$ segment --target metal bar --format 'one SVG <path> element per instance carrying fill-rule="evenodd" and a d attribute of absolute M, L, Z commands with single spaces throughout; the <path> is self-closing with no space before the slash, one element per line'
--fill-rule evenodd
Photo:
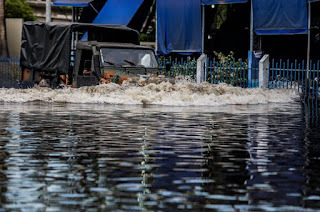
<path fill-rule="evenodd" d="M 206 6 L 202 5 L 202 53 L 204 53 L 204 44 L 205 30 L 205 7 Z"/>
<path fill-rule="evenodd" d="M 271 77 L 272 87 L 274 87 L 274 59 L 272 59 L 271 68 L 272 72 L 271 70 Z"/>
<path fill-rule="evenodd" d="M 215 83 L 215 79 L 216 71 L 215 72 L 216 66 L 216 62 L 214 57 L 213 60 L 213 83 Z"/>
<path fill-rule="evenodd" d="M 213 72 L 212 67 L 212 60 L 209 60 L 209 57 L 208 60 L 207 64 L 209 64 L 209 71 L 211 72 L 208 72 L 208 76 L 210 76 L 210 80 L 209 83 L 212 83 L 212 76 Z"/>
<path fill-rule="evenodd" d="M 306 73 L 305 80 L 305 84 L 304 88 L 305 92 L 305 99 L 307 95 L 307 84 L 308 80 L 307 82 L 308 78 L 307 77 L 308 73 L 307 75 L 308 70 L 306 70 L 305 75 Z M 309 61 L 306 62 L 309 63 Z M 308 65 L 308 67 L 309 67 L 309 66 Z"/>
<path fill-rule="evenodd" d="M 318 104 L 318 100 L 319 90 L 319 67 L 320 69 L 319 65 L 320 61 L 318 59 L 317 66 L 317 79 L 316 83 L 317 81 L 316 88 L 316 106 Z"/>
<path fill-rule="evenodd" d="M 230 66 L 230 64 L 228 60 L 227 61 L 225 68 L 225 83 L 228 83 L 229 78 L 228 80 L 229 77 L 228 76 L 228 70 Z"/>
<path fill-rule="evenodd" d="M 235 76 L 237 73 L 235 70 L 235 58 L 233 58 L 233 71 L 232 80 L 232 84 L 235 86 L 237 86 L 235 82 Z"/>
<path fill-rule="evenodd" d="M 282 66 L 282 59 L 280 59 L 280 63 L 279 70 L 280 68 L 279 73 L 279 89 L 281 86 L 281 80 Z"/>
<path fill-rule="evenodd" d="M 189 75 L 190 67 L 190 59 L 191 58 L 187 57 L 186 71 L 186 75 Z"/>
<path fill-rule="evenodd" d="M 291 90 L 292 89 L 293 81 L 293 72 L 292 74 L 293 70 L 292 72 L 293 67 L 293 63 L 291 63 L 291 67 L 290 76 Z"/>
<path fill-rule="evenodd" d="M 302 73 L 301 80 L 301 92 L 305 91 L 304 90 L 304 83 L 303 85 L 304 81 L 304 76 L 305 78 L 304 74 L 305 76 L 304 67 L 304 60 L 303 59 L 302 64 L 301 75 Z"/>
<path fill-rule="evenodd" d="M 311 4 L 312 3 L 308 2 L 308 37 L 307 52 L 307 70 L 311 69 L 310 68 L 309 64 L 310 56 L 310 37 L 311 31 L 310 33 L 311 19 Z M 307 72 L 307 78 L 309 78 L 309 72 Z"/>
<path fill-rule="evenodd" d="M 314 77 L 315 79 L 314 75 L 315 77 L 315 64 L 316 66 L 315 62 L 313 65 L 312 78 L 313 79 L 312 82 L 313 85 L 312 86 L 313 90 L 312 95 L 313 100 L 315 96 L 315 82 Z"/>
<path fill-rule="evenodd" d="M 157 21 L 158 13 L 158 8 L 156 4 L 155 20 L 155 51 L 157 55 L 158 53 L 158 19 Z"/>
<path fill-rule="evenodd" d="M 286 78 L 287 88 L 288 90 L 288 86 L 289 74 L 289 66 L 290 68 L 289 58 L 287 61 L 287 69 Z"/>
<path fill-rule="evenodd" d="M 287 63 L 283 62 L 283 67 L 282 72 L 283 70 L 282 75 L 283 73 L 282 79 L 282 83 L 284 89 L 285 84 L 285 80 L 286 70 L 286 64 Z"/>
<path fill-rule="evenodd" d="M 297 67 L 297 60 L 295 60 L 295 64 L 294 68 L 295 66 L 294 78 L 295 86 L 294 84 L 294 89 L 296 89 L 297 73 L 296 69 Z"/>
<path fill-rule="evenodd" d="M 310 90 L 311 86 L 311 77 L 312 65 L 312 61 L 310 61 L 310 64 L 308 74 L 309 72 L 308 76 L 309 76 L 308 80 L 309 82 L 308 87 L 309 93 L 308 91 L 309 94 L 309 98 L 311 95 L 311 88 Z"/>
<path fill-rule="evenodd" d="M 301 63 L 299 63 L 298 71 L 299 69 L 298 78 L 298 92 L 300 92 L 300 82 L 301 68 Z"/>
<path fill-rule="evenodd" d="M 219 79 L 218 83 L 221 83 L 221 78 L 222 76 L 221 77 L 222 73 L 222 69 L 221 71 L 222 67 L 222 63 L 220 59 L 219 64 Z"/>
<path fill-rule="evenodd" d="M 245 83 L 244 80 L 244 75 L 243 77 L 244 73 L 242 67 L 242 61 L 240 58 L 239 65 L 237 66 L 240 70 L 240 77 L 239 75 L 240 78 L 239 83 L 241 88 L 242 86 L 245 87 L 244 84 Z"/>
<path fill-rule="evenodd" d="M 250 51 L 253 51 L 253 43 L 254 39 L 253 24 L 253 7 L 252 2 L 251 0 L 251 4 L 250 19 Z"/>

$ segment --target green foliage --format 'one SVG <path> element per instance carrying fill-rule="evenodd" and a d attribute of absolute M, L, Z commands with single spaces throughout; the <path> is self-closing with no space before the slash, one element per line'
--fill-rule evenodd
<path fill-rule="evenodd" d="M 215 59 L 215 63 L 213 63 L 211 68 L 210 68 L 207 81 L 209 82 L 213 82 L 220 83 L 222 82 L 230 84 L 236 86 L 240 84 L 242 84 L 242 85 L 247 83 L 247 70 L 248 72 L 247 60 L 243 61 L 234 59 L 234 52 L 230 51 L 228 55 L 223 54 L 222 52 L 218 52 L 214 51 Z"/>
<path fill-rule="evenodd" d="M 155 41 L 154 36 L 142 33 L 140 35 L 140 41 L 147 42 L 154 42 Z"/>
<path fill-rule="evenodd" d="M 27 4 L 26 0 L 6 0 L 5 3 L 5 17 L 8 18 L 23 18 L 25 22 L 26 21 L 32 21 L 36 20 L 36 17 L 34 15 L 32 8 Z"/>

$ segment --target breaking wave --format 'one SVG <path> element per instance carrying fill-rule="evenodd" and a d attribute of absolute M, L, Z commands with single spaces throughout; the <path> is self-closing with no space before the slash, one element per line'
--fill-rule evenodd
<path fill-rule="evenodd" d="M 215 85 L 207 83 L 197 84 L 188 81 L 184 81 L 152 80 L 147 80 L 142 79 L 138 80 L 130 80 L 121 85 L 111 83 L 97 86 L 91 86 L 79 88 L 73 88 L 55 89 L 35 87 L 30 89 L 0 89 L 0 101 L 5 102 L 18 102 L 18 103 L 35 101 L 54 102 L 77 103 L 95 103 L 118 104 L 128 105 L 145 104 L 155 105 L 178 106 L 210 106 L 233 105 L 261 104 L 276 103 L 284 103 L 296 101 L 298 96 L 296 92 L 286 89 L 279 89 L 265 90 L 257 88 L 253 89 L 235 87 L 225 84 L 221 84 Z"/>

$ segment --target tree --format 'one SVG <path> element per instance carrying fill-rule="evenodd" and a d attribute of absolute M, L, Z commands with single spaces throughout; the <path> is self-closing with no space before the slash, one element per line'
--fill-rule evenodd
<path fill-rule="evenodd" d="M 0 56 L 7 56 L 7 47 L 6 43 L 5 23 L 5 0 L 0 0 Z"/>
<path fill-rule="evenodd" d="M 5 11 L 5 17 L 8 18 L 23 18 L 25 22 L 26 21 L 33 21 L 36 19 L 33 12 L 32 8 L 27 4 L 26 0 L 6 0 L 5 3 L 6 10 Z M 0 0 L 1 1 L 3 0 Z"/>

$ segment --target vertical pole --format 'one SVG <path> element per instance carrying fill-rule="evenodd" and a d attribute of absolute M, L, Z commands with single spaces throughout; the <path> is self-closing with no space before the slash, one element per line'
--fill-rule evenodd
<path fill-rule="evenodd" d="M 253 29 L 253 1 L 251 0 L 251 5 L 250 20 L 250 51 L 253 51 L 253 44 L 254 36 L 253 32 L 254 34 Z"/>
<path fill-rule="evenodd" d="M 72 36 L 71 40 L 72 38 L 71 43 L 71 50 L 74 50 L 74 42 L 75 38 L 74 33 L 73 31 L 71 36 Z M 72 21 L 74 24 L 75 20 L 75 7 L 72 7 Z"/>
<path fill-rule="evenodd" d="M 75 7 L 72 7 L 72 22 L 75 22 Z"/>
<path fill-rule="evenodd" d="M 309 78 L 310 60 L 310 34 L 311 18 L 311 4 L 312 3 L 308 2 L 308 40 L 307 55 L 307 78 Z"/>
<path fill-rule="evenodd" d="M 205 32 L 205 5 L 202 5 L 202 53 L 204 53 L 204 46 Z"/>
<path fill-rule="evenodd" d="M 51 22 L 51 0 L 46 0 L 46 20 L 47 24 L 49 22 Z"/>
<path fill-rule="evenodd" d="M 157 55 L 158 53 L 158 9 L 157 5 L 158 6 L 156 2 L 156 8 L 155 21 L 156 25 L 155 23 L 155 51 Z"/>

